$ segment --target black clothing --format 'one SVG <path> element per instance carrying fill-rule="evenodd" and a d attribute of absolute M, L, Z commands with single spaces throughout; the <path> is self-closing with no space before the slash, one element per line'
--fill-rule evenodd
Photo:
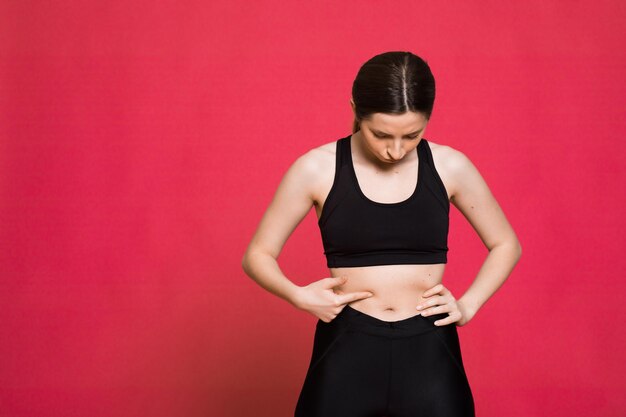
<path fill-rule="evenodd" d="M 418 160 L 418 181 L 413 194 L 406 200 L 394 203 L 383 203 L 370 200 L 363 193 L 358 183 L 352 160 L 350 139 L 351 135 L 336 141 L 336 163 L 334 181 L 324 204 L 318 223 L 320 230 L 328 267 L 348 267 L 396 264 L 424 264 L 447 263 L 447 244 L 450 206 L 445 187 L 435 168 L 430 147 L 426 139 L 422 138 L 416 149 Z"/>

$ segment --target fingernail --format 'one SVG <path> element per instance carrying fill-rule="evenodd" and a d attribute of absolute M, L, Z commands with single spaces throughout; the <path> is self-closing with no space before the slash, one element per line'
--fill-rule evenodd
<path fill-rule="evenodd" d="M 421 310 L 422 308 L 421 304 L 420 306 L 419 304 L 416 308 L 417 310 Z"/>

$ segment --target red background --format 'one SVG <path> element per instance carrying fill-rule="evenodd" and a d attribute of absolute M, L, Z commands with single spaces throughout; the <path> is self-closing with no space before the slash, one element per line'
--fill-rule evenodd
<path fill-rule="evenodd" d="M 310 357 L 315 318 L 262 290 L 243 273 L 239 261 L 285 170 L 303 152 L 351 133 L 350 87 L 359 67 L 373 55 L 390 50 L 410 50 L 428 61 L 437 80 L 438 96 L 425 138 L 463 150 L 481 171 L 521 240 L 524 255 L 508 281 L 459 334 L 479 416 L 621 416 L 626 414 L 624 272 L 624 208 L 625 6 L 621 1 L 284 2 L 274 1 L 159 1 L 55 2 L 22 0 L 0 2 L 0 415 L 9 416 L 286 416 L 292 413 Z M 278 261 L 285 275 L 300 285 L 328 276 L 313 209 L 287 242 Z M 458 298 L 472 281 L 487 252 L 461 213 L 453 207 L 445 284 Z"/>

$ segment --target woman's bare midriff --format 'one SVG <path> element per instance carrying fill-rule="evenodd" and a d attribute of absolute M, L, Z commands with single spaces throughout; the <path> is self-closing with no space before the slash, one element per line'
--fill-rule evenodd
<path fill-rule="evenodd" d="M 420 314 L 416 308 L 418 304 L 427 299 L 422 297 L 423 292 L 442 282 L 442 278 L 445 270 L 445 264 L 412 264 L 408 265 L 384 265 L 363 267 L 333 268 L 329 269 L 332 277 L 346 276 L 347 281 L 343 284 L 334 288 L 344 293 L 352 292 L 369 291 L 375 295 L 348 303 L 350 307 L 384 321 L 393 321 L 402 320 Z"/>

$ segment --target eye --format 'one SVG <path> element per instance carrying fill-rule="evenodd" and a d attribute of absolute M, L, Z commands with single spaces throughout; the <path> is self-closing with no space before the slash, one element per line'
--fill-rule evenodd
<path fill-rule="evenodd" d="M 372 132 L 375 137 L 380 139 L 387 138 L 390 136 L 388 135 L 381 135 L 377 133 L 373 132 Z M 410 136 L 406 137 L 409 138 L 407 139 L 414 140 L 419 137 L 419 133 L 418 135 Z"/>

